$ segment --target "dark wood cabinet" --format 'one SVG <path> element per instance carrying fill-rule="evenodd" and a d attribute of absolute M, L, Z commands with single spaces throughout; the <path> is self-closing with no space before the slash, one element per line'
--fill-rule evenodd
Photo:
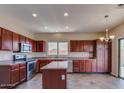
<path fill-rule="evenodd" d="M 20 38 L 18 34 L 17 33 L 13 33 L 13 52 L 19 52 L 19 44 Z"/>
<path fill-rule="evenodd" d="M 27 44 L 31 44 L 32 46 L 32 39 L 26 37 L 26 42 Z"/>
<path fill-rule="evenodd" d="M 36 72 L 41 72 L 43 71 L 39 69 L 46 65 L 50 63 L 52 61 L 50 60 L 37 60 L 36 67 Z"/>
<path fill-rule="evenodd" d="M 26 80 L 26 64 L 24 63 L 20 64 L 19 65 L 19 81 L 22 82 Z"/>
<path fill-rule="evenodd" d="M 92 60 L 90 60 L 92 63 L 92 72 L 97 72 L 97 66 L 96 59 Z"/>
<path fill-rule="evenodd" d="M 95 47 L 95 41 L 93 40 L 70 40 L 70 52 L 94 52 L 95 50 L 94 51 Z"/>
<path fill-rule="evenodd" d="M 80 61 L 78 60 L 73 60 L 73 72 L 80 72 Z"/>
<path fill-rule="evenodd" d="M 44 89 L 66 89 L 67 88 L 66 77 L 67 79 L 66 73 L 67 75 L 66 70 L 67 69 L 44 69 L 43 72 L 42 78 L 43 84 L 42 82 L 43 86 L 42 84 L 43 88 Z"/>
<path fill-rule="evenodd" d="M 73 72 L 96 72 L 96 60 L 94 59 L 91 59 L 87 60 L 73 60 Z"/>
<path fill-rule="evenodd" d="M 12 65 L 15 67 L 12 67 L 11 72 L 11 84 L 12 86 L 10 87 L 14 87 L 15 85 L 19 84 L 19 65 Z"/>
<path fill-rule="evenodd" d="M 103 41 L 97 40 L 96 51 L 97 67 L 97 72 L 110 72 L 111 68 L 111 45 L 110 44 Z"/>
<path fill-rule="evenodd" d="M 85 72 L 92 72 L 92 61 L 89 60 L 85 60 Z"/>
<path fill-rule="evenodd" d="M 36 44 L 37 52 L 45 52 L 46 48 L 45 49 L 46 46 L 45 41 L 37 41 Z"/>
<path fill-rule="evenodd" d="M 20 43 L 26 43 L 26 37 L 21 35 L 20 36 Z"/>
<path fill-rule="evenodd" d="M 1 31 L 1 40 L 0 38 L 1 42 L 0 49 L 3 50 L 11 51 L 12 49 L 12 32 L 2 28 Z"/>
<path fill-rule="evenodd" d="M 26 79 L 26 65 L 22 63 L 20 64 L 6 65 L 0 65 L 0 76 L 1 74 L 0 81 L 0 88 L 13 88 L 14 87 Z M 4 75 L 3 73 L 4 71 Z"/>
<path fill-rule="evenodd" d="M 32 40 L 32 52 L 36 52 L 36 41 L 34 40 Z"/>
<path fill-rule="evenodd" d="M 85 60 L 79 60 L 80 62 L 80 72 L 85 72 L 86 70 L 84 69 L 86 69 L 85 65 L 85 63 L 86 65 Z"/>

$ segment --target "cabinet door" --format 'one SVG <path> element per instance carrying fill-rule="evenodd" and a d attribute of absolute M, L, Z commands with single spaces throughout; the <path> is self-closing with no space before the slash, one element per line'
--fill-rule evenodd
<path fill-rule="evenodd" d="M 74 52 L 75 46 L 75 42 L 71 40 L 70 43 L 70 52 Z"/>
<path fill-rule="evenodd" d="M 32 40 L 32 52 L 36 52 L 36 41 Z"/>
<path fill-rule="evenodd" d="M 94 52 L 95 46 L 95 41 L 91 40 L 89 42 L 89 47 L 88 45 L 89 49 L 89 52 Z"/>
<path fill-rule="evenodd" d="M 5 29 L 2 29 L 2 36 L 1 37 L 2 41 L 1 46 L 1 50 L 6 50 L 11 51 L 12 49 L 12 32 Z"/>
<path fill-rule="evenodd" d="M 67 86 L 66 80 L 67 82 L 66 78 L 66 74 L 67 74 L 65 69 L 61 69 L 55 70 L 56 69 L 52 70 L 46 69 L 47 70 L 43 70 L 43 75 L 42 79 L 43 83 L 43 89 L 63 89 L 67 88 L 66 84 Z"/>
<path fill-rule="evenodd" d="M 88 72 L 92 72 L 92 62 L 89 60 L 85 60 L 85 71 Z"/>
<path fill-rule="evenodd" d="M 85 60 L 80 60 L 80 72 L 85 72 Z"/>
<path fill-rule="evenodd" d="M 105 55 L 104 53 L 105 57 L 105 61 L 104 59 L 105 63 L 105 72 L 110 72 L 111 70 L 111 44 L 109 43 L 105 43 L 105 50 L 104 48 Z"/>
<path fill-rule="evenodd" d="M 19 72 L 20 76 L 19 74 L 20 78 L 20 82 L 24 81 L 25 79 L 26 81 L 26 64 L 23 64 L 22 67 L 20 63 Z"/>
<path fill-rule="evenodd" d="M 73 72 L 80 72 L 80 61 L 78 60 L 73 60 Z"/>
<path fill-rule="evenodd" d="M 12 86 L 14 86 L 18 84 L 19 82 L 19 68 L 18 68 L 11 70 L 11 82 Z"/>
<path fill-rule="evenodd" d="M 37 41 L 37 52 L 45 52 L 45 42 L 43 41 Z"/>
<path fill-rule="evenodd" d="M 20 36 L 20 43 L 26 43 L 26 37 L 25 37 L 21 35 Z"/>
<path fill-rule="evenodd" d="M 14 52 L 18 52 L 19 50 L 19 35 L 15 33 L 13 33 L 13 50 Z"/>
<path fill-rule="evenodd" d="M 89 41 L 86 41 L 85 39 L 84 44 L 84 52 L 89 52 L 90 46 L 89 45 Z"/>
<path fill-rule="evenodd" d="M 94 60 L 91 60 L 92 64 L 92 72 L 97 72 L 97 66 L 95 58 Z"/>

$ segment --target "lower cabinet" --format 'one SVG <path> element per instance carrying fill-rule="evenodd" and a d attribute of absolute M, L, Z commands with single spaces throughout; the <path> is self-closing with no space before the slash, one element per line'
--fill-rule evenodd
<path fill-rule="evenodd" d="M 1 74 L 0 79 L 0 88 L 10 88 L 14 87 L 18 84 L 25 80 L 26 80 L 26 64 L 16 64 L 12 65 L 0 65 L 0 76 Z"/>
<path fill-rule="evenodd" d="M 11 79 L 10 84 L 11 87 L 13 87 L 18 84 L 19 84 L 19 65 L 13 65 L 11 71 L 10 70 L 11 74 L 10 79 Z"/>
<path fill-rule="evenodd" d="M 26 64 L 24 63 L 25 64 L 20 64 L 19 67 L 19 81 L 22 82 L 26 80 Z"/>
<path fill-rule="evenodd" d="M 73 72 L 96 72 L 96 60 L 94 59 L 92 60 L 73 60 Z"/>

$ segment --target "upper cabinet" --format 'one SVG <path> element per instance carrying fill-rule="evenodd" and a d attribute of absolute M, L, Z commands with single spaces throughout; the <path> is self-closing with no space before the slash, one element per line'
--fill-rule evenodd
<path fill-rule="evenodd" d="M 93 40 L 71 40 L 70 43 L 70 52 L 94 52 L 95 46 L 95 41 Z"/>
<path fill-rule="evenodd" d="M 31 44 L 32 46 L 32 39 L 26 37 L 26 42 L 27 44 Z"/>
<path fill-rule="evenodd" d="M 1 41 L 0 48 L 1 50 L 5 50 L 10 51 L 12 50 L 12 36 L 13 36 L 12 32 L 2 28 L 0 30 L 1 30 L 0 33 L 1 31 L 0 43 Z"/>
<path fill-rule="evenodd" d="M 36 41 L 34 40 L 32 40 L 32 52 L 36 52 Z"/>
<path fill-rule="evenodd" d="M 13 52 L 19 52 L 19 45 L 20 37 L 17 33 L 13 33 Z"/>
<path fill-rule="evenodd" d="M 26 37 L 21 35 L 20 36 L 20 43 L 26 43 Z"/>
<path fill-rule="evenodd" d="M 46 48 L 45 50 L 46 45 L 45 41 L 38 41 L 36 42 L 37 52 L 45 52 Z"/>

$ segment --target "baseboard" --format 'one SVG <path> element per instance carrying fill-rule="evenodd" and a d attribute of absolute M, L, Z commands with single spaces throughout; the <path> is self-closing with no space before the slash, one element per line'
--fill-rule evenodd
<path fill-rule="evenodd" d="M 115 74 L 111 72 L 110 75 L 114 76 L 114 77 L 118 78 L 118 75 Z"/>

